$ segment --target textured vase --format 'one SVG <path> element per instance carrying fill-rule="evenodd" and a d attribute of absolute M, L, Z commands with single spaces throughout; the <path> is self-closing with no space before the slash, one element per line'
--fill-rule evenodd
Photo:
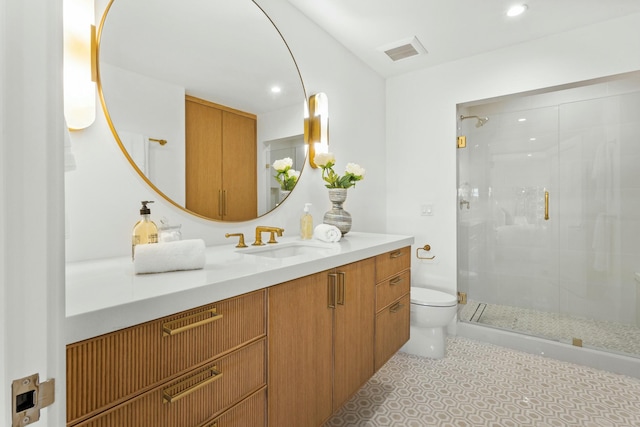
<path fill-rule="evenodd" d="M 341 232 L 343 236 L 350 231 L 352 223 L 351 215 L 343 209 L 343 204 L 347 197 L 347 189 L 341 188 L 328 188 L 329 198 L 332 203 L 332 209 L 325 213 L 323 220 L 323 223 L 336 226 Z"/>
<path fill-rule="evenodd" d="M 278 205 L 283 202 L 286 197 L 288 197 L 291 192 L 290 190 L 283 190 L 281 189 L 279 193 L 279 199 L 277 205 Z"/>

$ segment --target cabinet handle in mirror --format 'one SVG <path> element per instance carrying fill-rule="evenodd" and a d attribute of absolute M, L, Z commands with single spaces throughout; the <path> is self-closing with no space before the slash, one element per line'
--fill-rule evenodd
<path fill-rule="evenodd" d="M 329 273 L 328 276 L 329 277 L 328 284 L 328 308 L 335 309 L 336 305 L 336 299 L 337 277 L 337 273 Z"/>
<path fill-rule="evenodd" d="M 401 277 L 397 277 L 395 278 L 390 280 L 389 283 L 392 287 L 393 286 L 400 284 L 404 279 Z"/>
<path fill-rule="evenodd" d="M 340 272 L 336 274 L 338 274 L 337 289 L 337 304 L 340 305 L 345 305 L 345 295 L 346 277 L 346 273 L 342 272 Z"/>
<path fill-rule="evenodd" d="M 398 251 L 393 252 L 390 254 L 390 258 L 393 259 L 398 258 L 404 255 L 404 252 L 402 250 L 398 250 Z"/>
<path fill-rule="evenodd" d="M 402 309 L 405 306 L 398 301 L 389 308 L 389 309 L 391 313 L 395 313 Z"/>
<path fill-rule="evenodd" d="M 177 319 L 171 321 L 163 324 L 163 336 L 171 336 L 212 322 L 220 319 L 224 316 L 221 314 L 217 314 L 217 308 L 213 308 L 192 315 Z M 195 319 L 201 318 L 204 316 L 210 316 L 204 319 L 190 323 L 189 322 Z"/>
<path fill-rule="evenodd" d="M 549 220 L 549 192 L 547 191 L 545 191 L 545 209 L 544 218 L 545 220 Z"/>
<path fill-rule="evenodd" d="M 163 390 L 163 399 L 164 403 L 172 403 L 184 397 L 222 377 L 222 373 L 217 369 L 216 365 L 198 373 L 168 388 Z"/>
<path fill-rule="evenodd" d="M 225 190 L 223 190 L 223 215 L 226 216 L 228 215 L 227 204 L 227 196 L 226 198 L 227 191 Z"/>
<path fill-rule="evenodd" d="M 223 198 L 222 191 L 223 190 L 219 189 L 219 193 L 218 198 L 219 198 L 218 205 L 218 213 L 221 218 L 223 215 Z"/>

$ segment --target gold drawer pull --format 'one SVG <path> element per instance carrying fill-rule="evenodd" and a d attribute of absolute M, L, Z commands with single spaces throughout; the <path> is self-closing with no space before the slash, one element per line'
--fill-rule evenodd
<path fill-rule="evenodd" d="M 389 309 L 391 313 L 395 313 L 399 311 L 405 306 L 398 301 L 389 308 L 391 309 Z"/>
<path fill-rule="evenodd" d="M 337 291 L 337 304 L 340 305 L 345 305 L 345 299 L 346 299 L 345 295 L 346 277 L 346 273 L 342 272 L 338 272 Z"/>
<path fill-rule="evenodd" d="M 217 314 L 217 308 L 214 308 L 182 318 L 177 319 L 163 324 L 163 336 L 170 336 L 204 325 L 220 319 L 224 316 L 221 314 Z M 207 314 L 211 317 L 195 322 L 184 325 L 184 323 L 200 317 Z"/>
<path fill-rule="evenodd" d="M 389 284 L 392 286 L 398 285 L 399 284 L 405 280 L 401 277 L 397 277 L 389 281 Z"/>
<path fill-rule="evenodd" d="M 329 279 L 327 283 L 328 285 L 327 292 L 327 297 L 328 301 L 327 302 L 328 308 L 332 309 L 336 309 L 336 299 L 338 275 L 335 273 L 329 273 L 328 275 Z"/>
<path fill-rule="evenodd" d="M 217 370 L 217 366 L 214 366 L 202 372 L 196 374 L 191 377 L 186 379 L 175 385 L 163 390 L 163 399 L 164 403 L 172 403 L 184 397 L 222 377 L 223 374 Z"/>
<path fill-rule="evenodd" d="M 395 259 L 400 257 L 404 255 L 405 253 L 401 250 L 400 250 L 390 253 L 390 257 L 391 259 Z"/>

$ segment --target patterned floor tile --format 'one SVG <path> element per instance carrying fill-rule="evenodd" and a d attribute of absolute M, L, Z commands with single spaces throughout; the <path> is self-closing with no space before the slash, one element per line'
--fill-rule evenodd
<path fill-rule="evenodd" d="M 459 320 L 469 322 L 478 323 L 488 326 L 535 336 L 567 343 L 572 343 L 573 338 L 582 339 L 583 346 L 633 357 L 640 357 L 640 328 L 631 325 L 607 321 L 600 321 L 588 318 L 558 313 L 543 312 L 531 309 L 470 301 L 459 311 Z"/>
<path fill-rule="evenodd" d="M 380 427 L 384 426 L 419 427 L 429 426 L 450 427 L 566 427 L 570 426 L 591 427 L 625 427 L 640 426 L 640 380 L 512 350 L 459 337 L 450 337 L 447 346 L 447 358 L 435 360 L 402 353 L 397 354 L 373 376 L 369 382 L 327 422 L 326 427 Z"/>

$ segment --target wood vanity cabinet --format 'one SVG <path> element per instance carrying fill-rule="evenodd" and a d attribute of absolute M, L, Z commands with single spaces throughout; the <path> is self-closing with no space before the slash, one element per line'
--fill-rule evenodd
<path fill-rule="evenodd" d="M 170 427 L 174 426 L 197 427 L 214 426 L 217 420 L 226 420 L 224 426 L 264 426 L 266 422 L 266 290 L 261 290 L 72 344 L 67 346 L 67 426 L 98 427 Z"/>
<path fill-rule="evenodd" d="M 328 271 L 314 274 L 269 288 L 269 325 L 268 330 L 269 352 L 269 395 L 268 406 L 269 426 L 286 427 L 319 426 L 374 374 L 374 358 L 375 258 L 370 258 Z"/>
<path fill-rule="evenodd" d="M 381 367 L 409 340 L 410 322 L 410 313 L 411 247 L 406 247 L 398 250 L 379 255 L 375 258 L 376 264 L 376 309 L 375 326 L 376 330 L 375 351 L 375 371 Z"/>
<path fill-rule="evenodd" d="M 237 221 L 253 219 L 257 216 L 257 124 L 255 115 L 230 108 L 186 95 L 185 102 L 185 126 L 186 208 L 211 219 Z"/>

